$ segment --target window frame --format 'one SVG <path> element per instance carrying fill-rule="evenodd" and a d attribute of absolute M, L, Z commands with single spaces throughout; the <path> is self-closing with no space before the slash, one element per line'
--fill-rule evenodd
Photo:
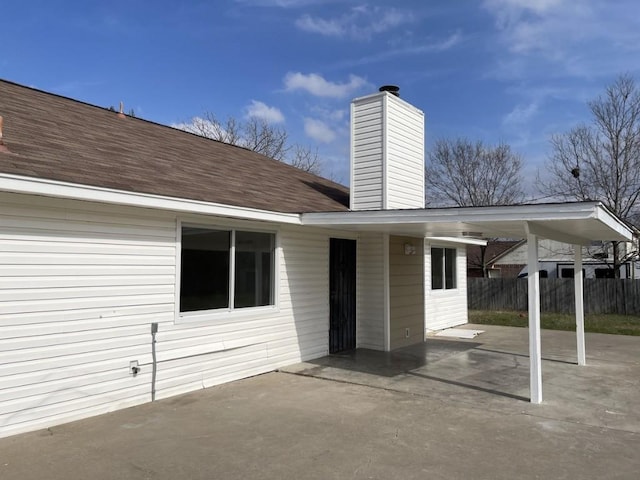
<path fill-rule="evenodd" d="M 265 228 L 264 224 L 258 225 L 250 222 L 232 221 L 226 221 L 208 222 L 200 220 L 188 220 L 178 219 L 176 223 L 175 279 L 174 310 L 174 323 L 193 322 L 201 321 L 205 322 L 240 317 L 251 317 L 269 312 L 274 313 L 279 312 L 280 257 L 281 259 L 280 233 L 279 228 Z M 230 233 L 229 260 L 229 305 L 226 307 L 211 309 L 181 312 L 180 307 L 182 256 L 182 227 L 198 228 Z M 235 268 L 236 258 L 236 231 L 252 233 L 262 233 L 274 235 L 272 260 L 273 264 L 272 281 L 272 303 L 268 305 L 240 307 L 234 307 L 234 301 L 236 274 Z"/>
<path fill-rule="evenodd" d="M 459 289 L 458 268 L 459 270 L 458 251 L 458 247 L 439 245 L 430 245 L 429 251 L 430 259 L 430 270 L 431 275 L 430 288 L 432 292 L 440 292 L 455 291 Z M 438 287 L 434 287 L 433 275 L 434 269 L 434 261 L 433 250 L 436 249 L 442 250 L 441 262 L 442 282 L 442 286 Z M 453 279 L 454 287 L 447 287 L 447 256 L 446 251 L 449 250 L 453 251 L 454 266 Z"/>

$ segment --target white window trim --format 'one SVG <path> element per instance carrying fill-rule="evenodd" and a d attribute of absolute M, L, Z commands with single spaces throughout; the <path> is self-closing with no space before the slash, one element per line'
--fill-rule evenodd
<path fill-rule="evenodd" d="M 261 316 L 268 313 L 272 314 L 280 312 L 280 276 L 281 250 L 280 229 L 275 225 L 271 228 L 265 228 L 265 224 L 219 219 L 214 220 L 192 219 L 185 220 L 178 218 L 176 222 L 175 262 L 174 323 L 212 322 L 236 319 L 247 319 Z M 198 228 L 205 228 L 231 232 L 230 263 L 230 282 L 229 290 L 230 300 L 230 306 L 226 308 L 187 312 L 180 312 L 180 305 L 182 232 L 183 226 Z M 251 307 L 233 308 L 233 304 L 235 265 L 235 234 L 236 230 L 261 233 L 269 233 L 275 236 L 274 248 L 273 297 L 273 305 Z"/>
<path fill-rule="evenodd" d="M 431 271 L 429 272 L 431 276 L 430 287 L 431 292 L 437 294 L 444 295 L 448 292 L 455 292 L 459 290 L 460 286 L 460 280 L 458 276 L 459 272 L 459 261 L 458 248 L 451 245 L 432 244 L 429 245 L 430 267 Z M 455 251 L 455 267 L 454 278 L 456 284 L 454 288 L 446 288 L 446 254 L 444 254 L 442 258 L 443 265 L 443 288 L 433 288 L 433 257 L 430 251 L 434 248 L 440 248 L 444 250 L 449 249 Z"/>

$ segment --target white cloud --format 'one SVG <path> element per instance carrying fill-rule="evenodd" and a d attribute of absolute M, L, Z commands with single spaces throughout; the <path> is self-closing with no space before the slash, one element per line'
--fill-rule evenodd
<path fill-rule="evenodd" d="M 321 105 L 311 106 L 312 113 L 316 116 L 324 119 L 330 122 L 340 122 L 347 118 L 348 110 L 344 109 L 331 109 Z"/>
<path fill-rule="evenodd" d="M 240 4 L 254 6 L 270 7 L 289 8 L 297 8 L 310 5 L 316 4 L 321 2 L 324 0 L 234 0 Z"/>
<path fill-rule="evenodd" d="M 502 40 L 510 52 L 523 53 L 536 51 L 557 56 L 567 44 L 576 42 L 580 38 L 584 36 L 593 13 L 587 4 L 580 2 L 561 0 L 542 0 L 531 2 L 524 0 L 485 0 L 483 5 L 495 18 L 497 27 L 502 36 Z M 562 37 L 564 43 L 556 44 L 557 37 Z"/>
<path fill-rule="evenodd" d="M 454 32 L 445 38 L 426 43 L 415 45 L 409 45 L 397 48 L 385 50 L 372 55 L 342 62 L 338 65 L 343 66 L 365 65 L 380 62 L 400 56 L 405 56 L 427 54 L 431 53 L 435 54 L 449 50 L 460 44 L 463 40 L 463 35 L 459 32 Z"/>
<path fill-rule="evenodd" d="M 336 134 L 326 123 L 321 120 L 305 117 L 304 120 L 304 128 L 306 135 L 315 140 L 319 142 L 326 143 L 330 143 L 335 140 Z"/>
<path fill-rule="evenodd" d="M 536 13 L 534 14 L 542 15 L 552 11 L 557 8 L 562 6 L 563 3 L 567 3 L 566 0 L 484 0 L 484 7 L 496 15 L 501 22 L 510 22 L 521 16 L 526 12 Z"/>
<path fill-rule="evenodd" d="M 629 13 L 637 8 L 637 0 L 621 0 L 614 2 L 603 0 L 578 1 L 572 0 L 549 0 L 535 3 L 522 0 L 485 0 L 483 6 L 494 18 L 496 35 L 486 38 L 491 43 L 486 46 L 494 53 L 495 65 L 485 76 L 496 79 L 507 85 L 504 93 L 512 98 L 511 112 L 507 110 L 500 120 L 503 133 L 512 145 L 527 152 L 528 162 L 534 161 L 529 152 L 549 150 L 548 139 L 550 134 L 564 131 L 584 121 L 585 103 L 602 93 L 603 86 L 610 83 L 614 77 L 626 71 L 637 77 L 640 73 L 640 17 Z"/>
<path fill-rule="evenodd" d="M 637 11 L 637 0 L 620 0 L 614 3 L 607 0 L 592 0 L 588 2 L 571 0 L 485 0 L 483 6 L 494 17 L 499 41 L 496 47 L 497 57 L 502 58 L 497 73 L 500 77 L 523 78 L 539 72 L 551 72 L 554 76 L 591 77 L 595 75 L 609 76 L 637 67 L 637 56 L 640 39 L 640 25 L 637 15 L 631 13 Z"/>
<path fill-rule="evenodd" d="M 340 110 L 334 110 L 328 113 L 328 118 L 329 118 L 333 121 L 342 121 L 347 115 L 347 110 L 342 109 Z"/>
<path fill-rule="evenodd" d="M 170 126 L 174 128 L 182 130 L 209 138 L 219 138 L 221 132 L 224 132 L 219 124 L 216 124 L 207 119 L 198 116 L 191 118 L 190 122 L 172 123 Z"/>
<path fill-rule="evenodd" d="M 312 17 L 309 15 L 305 15 L 296 20 L 296 26 L 302 30 L 309 32 L 318 33 L 327 36 L 341 36 L 345 33 L 344 28 L 337 20 L 326 20 Z"/>
<path fill-rule="evenodd" d="M 508 126 L 517 126 L 522 125 L 528 122 L 538 111 L 539 106 L 537 102 L 533 102 L 527 105 L 519 104 L 514 107 L 513 110 L 504 116 L 502 121 L 503 125 Z"/>
<path fill-rule="evenodd" d="M 336 83 L 328 81 L 318 74 L 313 73 L 305 74 L 298 72 L 288 72 L 284 78 L 285 90 L 290 91 L 303 90 L 315 96 L 331 98 L 344 98 L 361 88 L 369 84 L 364 78 L 354 75 L 350 75 L 348 83 Z"/>
<path fill-rule="evenodd" d="M 262 119 L 270 123 L 283 123 L 285 119 L 284 115 L 279 109 L 275 107 L 271 107 L 262 102 L 256 100 L 252 100 L 250 105 L 246 108 L 247 112 L 247 117 L 252 117 Z"/>
<path fill-rule="evenodd" d="M 326 36 L 337 37 L 348 37 L 359 40 L 366 40 L 377 34 L 383 33 L 405 24 L 415 21 L 414 16 L 410 13 L 391 8 L 359 6 L 340 16 L 327 19 L 313 16 L 306 14 L 296 19 L 296 26 L 301 30 Z"/>

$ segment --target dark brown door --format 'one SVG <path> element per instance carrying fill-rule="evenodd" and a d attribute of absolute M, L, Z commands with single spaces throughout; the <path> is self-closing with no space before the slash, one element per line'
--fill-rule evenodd
<path fill-rule="evenodd" d="M 356 240 L 350 240 L 330 238 L 330 316 L 329 349 L 330 353 L 334 353 L 354 349 L 356 345 Z"/>

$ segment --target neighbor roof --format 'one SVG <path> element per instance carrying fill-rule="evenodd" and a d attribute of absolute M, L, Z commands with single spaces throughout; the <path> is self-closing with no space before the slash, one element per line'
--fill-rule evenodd
<path fill-rule="evenodd" d="M 514 248 L 526 242 L 523 240 L 492 240 L 487 242 L 485 253 L 485 262 L 487 265 L 491 265 Z M 481 246 L 475 245 L 467 245 L 467 268 L 482 267 L 481 256 Z"/>
<path fill-rule="evenodd" d="M 3 142 L 9 153 L 0 150 L 0 173 L 39 178 L 120 190 L 281 212 L 346 211 L 349 204 L 349 190 L 344 186 L 243 148 L 208 139 L 170 127 L 131 117 L 122 118 L 113 111 L 6 81 L 0 80 L 0 114 L 4 119 Z"/>

